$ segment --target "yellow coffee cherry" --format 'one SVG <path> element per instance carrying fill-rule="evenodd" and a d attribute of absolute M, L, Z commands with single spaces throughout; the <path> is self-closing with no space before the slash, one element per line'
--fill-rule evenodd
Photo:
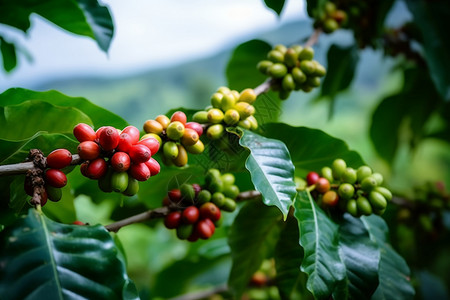
<path fill-rule="evenodd" d="M 249 129 L 253 130 L 256 130 L 258 127 L 258 123 L 256 119 L 252 114 L 251 116 L 250 116 L 245 120 L 247 120 L 250 122 L 251 128 Z"/>
<path fill-rule="evenodd" d="M 257 96 L 253 89 L 249 88 L 245 89 L 240 93 L 239 99 L 238 97 L 238 102 L 246 102 L 250 104 L 253 104 L 255 101 L 257 97 Z"/>
<path fill-rule="evenodd" d="M 159 122 L 162 125 L 163 129 L 166 129 L 169 124 L 170 124 L 170 120 L 167 116 L 163 115 L 158 115 L 155 119 L 155 121 Z"/>
<path fill-rule="evenodd" d="M 148 138 L 154 138 L 158 141 L 160 145 L 162 144 L 162 140 L 160 136 L 156 134 L 152 133 L 150 133 L 143 135 L 141 138 L 141 140 Z"/>
<path fill-rule="evenodd" d="M 178 167 L 181 167 L 186 165 L 188 161 L 188 156 L 185 147 L 184 147 L 181 145 L 177 145 L 178 150 L 178 154 L 176 158 L 171 161 Z"/>
<path fill-rule="evenodd" d="M 206 132 L 207 137 L 212 140 L 216 140 L 220 138 L 224 133 L 224 128 L 222 124 L 216 124 L 209 126 Z"/>
<path fill-rule="evenodd" d="M 143 128 L 146 133 L 153 133 L 158 135 L 161 134 L 164 129 L 162 125 L 158 122 L 155 120 L 148 120 L 144 123 Z"/>
<path fill-rule="evenodd" d="M 221 123 L 224 117 L 222 110 L 216 108 L 212 108 L 212 109 L 208 111 L 207 116 L 208 122 L 213 123 Z"/>
<path fill-rule="evenodd" d="M 208 122 L 208 118 L 207 116 L 208 112 L 206 111 L 199 111 L 195 113 L 194 114 L 192 118 L 193 121 L 199 123 L 203 124 Z"/>
<path fill-rule="evenodd" d="M 198 140 L 197 143 L 191 146 L 185 146 L 185 149 L 190 153 L 195 154 L 199 154 L 203 152 L 205 148 L 203 142 L 200 140 Z"/>
<path fill-rule="evenodd" d="M 248 119 L 248 118 L 244 120 L 240 120 L 238 123 L 238 127 L 239 126 L 243 128 L 248 130 L 251 129 L 251 123 Z"/>
<path fill-rule="evenodd" d="M 235 102 L 237 102 L 238 98 L 239 100 L 240 95 L 238 91 L 236 90 L 232 90 L 231 93 L 234 97 L 235 98 Z"/>
<path fill-rule="evenodd" d="M 236 102 L 235 108 L 239 113 L 241 119 L 245 119 L 255 113 L 255 109 L 254 106 L 246 102 L 238 102 L 237 104 Z"/>
<path fill-rule="evenodd" d="M 225 95 L 217 92 L 213 94 L 211 98 L 211 105 L 216 108 L 220 108 L 223 96 Z"/>
<path fill-rule="evenodd" d="M 230 89 L 228 87 L 222 86 L 223 87 L 219 87 L 217 91 L 219 93 L 226 94 L 230 92 Z"/>
<path fill-rule="evenodd" d="M 240 115 L 238 111 L 234 109 L 228 109 L 225 113 L 224 118 L 224 122 L 228 125 L 233 125 L 238 123 L 240 119 Z"/>

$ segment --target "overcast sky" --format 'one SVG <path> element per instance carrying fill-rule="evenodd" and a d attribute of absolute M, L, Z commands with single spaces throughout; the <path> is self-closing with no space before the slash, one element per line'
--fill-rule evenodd
<path fill-rule="evenodd" d="M 36 16 L 32 17 L 32 27 L 27 36 L 17 31 L 10 32 L 6 27 L 0 27 L 0 31 L 9 38 L 18 41 L 28 49 L 33 59 L 32 64 L 20 56 L 19 67 L 10 74 L 0 73 L 0 92 L 12 86 L 30 87 L 50 77 L 67 77 L 73 74 L 105 74 L 130 73 L 154 67 L 176 64 L 194 58 L 213 54 L 241 37 L 271 28 L 293 20 L 297 20 L 305 15 L 303 7 L 303 0 L 288 0 L 280 19 L 266 8 L 262 0 L 191 0 L 187 1 L 175 0 L 108 0 L 103 2 L 109 6 L 115 22 L 115 35 L 108 54 L 103 53 L 93 40 L 68 34 Z"/>

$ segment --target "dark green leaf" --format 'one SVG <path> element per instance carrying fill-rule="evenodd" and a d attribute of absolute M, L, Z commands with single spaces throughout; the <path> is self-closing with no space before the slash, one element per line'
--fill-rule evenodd
<path fill-rule="evenodd" d="M 304 250 L 304 256 L 301 268 L 302 271 L 308 274 L 307 288 L 313 294 L 316 299 L 327 299 L 334 293 L 344 290 L 346 275 L 346 269 L 339 255 L 338 226 L 320 209 L 312 198 L 308 191 L 300 191 L 294 203 L 295 210 L 294 215 L 297 218 L 300 232 L 300 244 Z"/>
<path fill-rule="evenodd" d="M 347 47 L 333 44 L 328 51 L 327 57 L 328 63 L 327 70 L 327 74 L 322 84 L 321 89 L 320 97 L 328 97 L 332 103 L 335 99 L 335 96 L 341 91 L 347 89 L 350 85 L 353 79 L 358 60 L 359 60 L 358 49 L 355 44 Z"/>
<path fill-rule="evenodd" d="M 282 112 L 282 106 L 283 102 L 278 98 L 278 93 L 273 91 L 268 91 L 270 92 L 260 94 L 256 100 L 253 105 L 255 108 L 255 112 L 254 116 L 257 120 L 260 127 L 267 123 L 273 122 L 277 122 Z"/>
<path fill-rule="evenodd" d="M 375 291 L 378 285 L 378 270 L 380 258 L 380 251 L 377 244 L 371 240 L 368 232 L 364 225 L 359 218 L 355 218 L 348 214 L 344 214 L 342 219 L 339 223 L 339 254 L 347 270 L 348 291 L 350 299 L 370 299 L 372 295 Z"/>
<path fill-rule="evenodd" d="M 250 280 L 254 272 L 258 270 L 263 261 L 274 248 L 279 232 L 279 228 L 277 224 L 281 220 L 281 216 L 276 208 L 264 206 L 260 201 L 249 201 L 240 211 L 233 224 L 230 230 L 229 237 L 229 242 L 231 249 L 233 263 L 229 279 L 229 285 L 236 297 L 236 299 L 240 299 L 240 296 Z"/>
<path fill-rule="evenodd" d="M 245 164 L 251 175 L 252 182 L 257 190 L 261 192 L 265 204 L 270 206 L 273 205 L 277 206 L 286 218 L 288 212 L 293 200 L 296 195 L 296 187 L 293 181 L 294 175 L 294 166 L 292 163 L 289 152 L 284 143 L 278 140 L 266 138 L 244 129 L 244 133 L 240 140 L 240 144 L 250 150 L 250 154 Z"/>
<path fill-rule="evenodd" d="M 305 176 L 307 171 L 319 171 L 322 167 L 331 165 L 332 161 L 337 158 L 341 158 L 345 160 L 349 166 L 356 168 L 364 164 L 363 160 L 357 152 L 349 150 L 348 145 L 343 141 L 329 135 L 320 130 L 303 127 L 294 127 L 281 123 L 264 124 L 264 130 L 263 135 L 270 138 L 275 138 L 280 140 L 285 143 L 291 154 L 291 158 L 297 171 L 302 169 Z"/>
<path fill-rule="evenodd" d="M 320 11 L 322 11 L 324 6 L 327 1 L 328 0 L 306 0 L 307 8 L 307 12 L 310 17 L 314 18 L 319 12 Z"/>
<path fill-rule="evenodd" d="M 29 100 L 37 100 L 47 102 L 57 106 L 76 108 L 88 116 L 92 121 L 93 125 L 97 128 L 108 125 L 121 129 L 128 125 L 127 122 L 115 114 L 110 112 L 107 110 L 96 105 L 84 98 L 80 97 L 71 97 L 54 90 L 44 92 L 40 92 L 19 88 L 12 88 L 0 94 L 0 102 L 2 106 L 20 104 Z"/>
<path fill-rule="evenodd" d="M 372 215 L 368 217 L 364 216 L 360 218 L 370 235 L 371 240 L 377 244 L 380 250 L 379 279 L 379 285 L 372 298 L 373 299 L 412 299 L 415 293 L 410 281 L 410 271 L 405 261 L 392 247 L 388 242 L 388 228 L 384 220 L 378 216 Z"/>
<path fill-rule="evenodd" d="M 266 59 L 267 53 L 273 48 L 267 43 L 260 40 L 252 40 L 238 46 L 234 51 L 230 60 L 227 66 L 226 73 L 229 88 L 240 91 L 246 88 L 254 88 L 266 80 L 266 76 L 261 73 L 259 73 L 256 67 L 259 61 Z"/>
<path fill-rule="evenodd" d="M 5 39 L 0 36 L 0 51 L 2 55 L 3 65 L 4 71 L 9 72 L 16 67 L 17 63 L 16 51 L 15 46 L 13 43 L 8 43 Z"/>
<path fill-rule="evenodd" d="M 264 0 L 265 3 L 267 7 L 268 7 L 277 13 L 277 15 L 280 15 L 285 3 L 285 1 L 283 0 Z"/>
<path fill-rule="evenodd" d="M 30 28 L 30 15 L 35 13 L 45 18 L 61 28 L 73 33 L 93 38 L 102 50 L 107 51 L 111 41 L 113 33 L 113 26 L 112 19 L 107 8 L 101 5 L 96 0 L 49 0 L 45 1 L 23 0 L 5 1 L 0 2 L 0 23 L 8 24 L 25 32 Z"/>
<path fill-rule="evenodd" d="M 450 42 L 448 38 L 448 31 L 450 16 L 450 6 L 447 0 L 432 1 L 414 0 L 416 1 L 408 0 L 407 4 L 414 17 L 415 22 L 422 34 L 425 58 L 431 71 L 431 77 L 437 89 L 444 100 L 450 101 L 450 75 L 448 71 L 450 68 Z"/>
<path fill-rule="evenodd" d="M 442 100 L 436 90 L 426 70 L 419 68 L 405 70 L 404 76 L 404 88 L 400 93 L 385 98 L 378 106 L 373 114 L 370 130 L 370 136 L 375 148 L 380 156 L 389 163 L 393 162 L 400 140 L 404 140 L 414 147 L 426 134 L 426 124 Z"/>
<path fill-rule="evenodd" d="M 35 210 L 30 208 L 28 216 L 19 220 L 15 225 L 4 230 L 1 235 L 0 260 L 0 275 L 2 279 L 0 283 L 0 294 L 7 299 L 64 299 L 86 298 L 95 299 L 125 299 L 138 299 L 137 293 L 126 273 L 124 264 L 117 256 L 118 251 L 109 233 L 101 226 L 84 226 L 60 224 L 50 220 Z"/>

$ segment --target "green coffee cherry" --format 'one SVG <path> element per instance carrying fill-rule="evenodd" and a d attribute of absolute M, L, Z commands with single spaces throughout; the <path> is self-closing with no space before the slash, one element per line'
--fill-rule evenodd
<path fill-rule="evenodd" d="M 192 234 L 193 230 L 193 225 L 191 224 L 181 224 L 176 230 L 177 237 L 182 240 L 184 240 L 186 239 Z"/>
<path fill-rule="evenodd" d="M 207 111 L 198 111 L 193 115 L 192 120 L 195 122 L 203 124 L 208 122 L 207 113 L 208 115 Z"/>
<path fill-rule="evenodd" d="M 255 109 L 254 106 L 246 102 L 238 102 L 237 104 L 236 102 L 235 108 L 239 113 L 241 119 L 245 119 L 255 113 Z"/>
<path fill-rule="evenodd" d="M 289 98 L 291 91 L 289 90 L 281 89 L 279 92 L 279 96 L 280 100 L 285 100 Z"/>
<path fill-rule="evenodd" d="M 337 21 L 332 18 L 327 18 L 323 24 L 323 29 L 325 33 L 331 33 L 338 29 L 339 29 L 339 25 Z"/>
<path fill-rule="evenodd" d="M 357 203 L 355 199 L 348 200 L 346 208 L 347 210 L 352 216 L 357 217 L 359 216 Z"/>
<path fill-rule="evenodd" d="M 280 63 L 274 63 L 268 70 L 268 74 L 272 77 L 276 78 L 280 78 L 284 77 L 287 73 L 287 68 L 284 64 Z"/>
<path fill-rule="evenodd" d="M 356 201 L 358 209 L 359 212 L 364 215 L 369 215 L 373 213 L 372 207 L 368 199 L 362 196 L 360 196 Z"/>
<path fill-rule="evenodd" d="M 178 121 L 172 121 L 168 126 L 166 130 L 167 137 L 173 140 L 178 140 L 183 136 L 185 129 L 184 124 Z"/>
<path fill-rule="evenodd" d="M 128 176 L 128 185 L 126 189 L 122 194 L 126 195 L 127 196 L 132 196 L 138 193 L 139 189 L 139 181 L 132 177 L 133 176 Z"/>
<path fill-rule="evenodd" d="M 295 83 L 292 74 L 288 73 L 283 78 L 282 82 L 282 86 L 284 90 L 291 91 L 295 89 Z"/>
<path fill-rule="evenodd" d="M 292 48 L 290 49 L 292 49 L 297 53 L 297 57 L 298 59 L 298 55 L 302 52 L 303 48 L 301 45 L 294 45 L 290 47 Z"/>
<path fill-rule="evenodd" d="M 216 177 L 214 177 L 211 181 L 208 186 L 208 190 L 209 189 L 211 193 L 222 192 L 223 188 L 223 183 L 221 179 Z"/>
<path fill-rule="evenodd" d="M 111 176 L 111 187 L 113 191 L 118 192 L 123 192 L 127 189 L 128 185 L 128 173 L 126 172 L 113 172 Z"/>
<path fill-rule="evenodd" d="M 46 184 L 45 189 L 46 190 L 48 199 L 54 202 L 57 202 L 61 200 L 62 196 L 62 190 L 61 188 L 57 188 Z"/>
<path fill-rule="evenodd" d="M 285 54 L 284 55 L 284 62 L 286 66 L 290 67 L 294 67 L 296 64 L 298 58 L 298 54 L 297 53 L 294 49 L 290 48 L 288 49 L 287 49 Z"/>
<path fill-rule="evenodd" d="M 326 71 L 325 67 L 320 64 L 319 62 L 315 61 L 313 61 L 313 62 L 315 66 L 315 71 L 314 75 L 317 76 L 322 77 L 326 75 Z"/>
<path fill-rule="evenodd" d="M 223 183 L 225 186 L 232 185 L 234 184 L 235 180 L 235 178 L 233 174 L 229 173 L 225 173 L 221 175 L 221 180 L 222 178 Z"/>
<path fill-rule="evenodd" d="M 239 186 L 233 185 L 229 185 L 231 186 L 225 186 L 223 190 L 223 194 L 227 197 L 234 199 L 239 195 L 240 191 L 238 187 Z"/>
<path fill-rule="evenodd" d="M 260 61 L 257 65 L 257 68 L 260 72 L 264 74 L 268 74 L 268 71 L 270 67 L 274 64 L 272 61 L 266 60 L 262 60 L 264 61 Z"/>
<path fill-rule="evenodd" d="M 374 208 L 378 209 L 382 209 L 386 208 L 387 204 L 387 201 L 381 193 L 375 191 L 371 191 L 369 194 L 369 199 Z"/>
<path fill-rule="evenodd" d="M 243 128 L 248 130 L 251 129 L 251 124 L 249 120 L 248 119 L 248 118 L 244 120 L 240 120 L 238 123 L 238 127 L 239 126 Z"/>
<path fill-rule="evenodd" d="M 337 8 L 336 7 L 335 3 L 331 2 L 332 1 L 327 1 L 325 4 L 324 9 L 325 13 L 329 15 L 336 11 Z"/>
<path fill-rule="evenodd" d="M 198 140 L 195 145 L 189 146 L 185 146 L 186 151 L 193 154 L 199 154 L 203 152 L 204 150 L 204 145 L 202 141 L 200 140 Z"/>
<path fill-rule="evenodd" d="M 226 197 L 223 206 L 221 208 L 223 211 L 232 212 L 236 209 L 236 203 L 233 199 Z"/>
<path fill-rule="evenodd" d="M 311 77 L 308 77 L 307 81 L 306 82 L 309 86 L 314 87 L 319 87 L 321 82 L 319 77 L 315 76 Z"/>
<path fill-rule="evenodd" d="M 302 61 L 305 60 L 309 61 L 313 59 L 314 57 L 314 52 L 313 48 L 309 47 L 308 47 L 303 48 L 303 49 L 298 56 L 298 59 Z"/>
<path fill-rule="evenodd" d="M 357 173 L 355 169 L 351 168 L 346 168 L 344 172 L 342 173 L 341 178 L 342 181 L 348 183 L 353 184 L 356 182 L 357 178 Z"/>
<path fill-rule="evenodd" d="M 301 61 L 300 66 L 301 71 L 307 75 L 313 75 L 315 72 L 315 66 L 313 62 L 309 60 L 303 60 L 305 61 Z"/>
<path fill-rule="evenodd" d="M 392 200 L 392 194 L 390 190 L 384 187 L 378 186 L 374 189 L 374 191 L 379 193 L 388 201 Z"/>
<path fill-rule="evenodd" d="M 299 84 L 303 84 L 307 79 L 306 75 L 303 72 L 300 68 L 296 67 L 294 68 L 293 68 L 291 72 L 292 74 L 293 80 L 294 78 L 295 83 Z"/>
<path fill-rule="evenodd" d="M 322 177 L 326 178 L 330 183 L 333 182 L 333 178 L 332 169 L 329 167 L 324 167 L 321 169 L 321 173 Z"/>
<path fill-rule="evenodd" d="M 342 159 L 338 159 L 334 160 L 331 167 L 332 169 L 333 177 L 336 179 L 340 179 L 347 167 L 346 162 Z"/>
<path fill-rule="evenodd" d="M 344 183 L 339 186 L 338 191 L 339 196 L 344 199 L 352 199 L 355 193 L 355 189 L 353 185 L 349 183 Z"/>
<path fill-rule="evenodd" d="M 375 179 L 377 183 L 377 185 L 381 185 L 383 182 L 383 176 L 379 173 L 374 173 L 370 176 L 373 176 Z"/>
<path fill-rule="evenodd" d="M 212 109 L 208 111 L 207 116 L 208 121 L 211 123 L 218 124 L 216 123 L 221 123 L 224 118 L 224 114 L 223 114 L 222 110 L 221 110 L 217 108 L 212 108 Z"/>
<path fill-rule="evenodd" d="M 110 193 L 114 190 L 112 190 L 111 181 L 111 176 L 113 172 L 114 172 L 112 168 L 109 168 L 106 174 L 98 180 L 98 186 L 100 189 L 102 191 L 106 193 Z"/>
<path fill-rule="evenodd" d="M 179 187 L 180 191 L 180 192 L 183 198 L 189 201 L 194 201 L 195 199 L 195 191 L 192 185 L 190 184 L 183 184 Z"/>
<path fill-rule="evenodd" d="M 216 93 L 213 94 L 211 98 L 211 105 L 215 108 L 220 108 L 221 106 L 222 99 L 224 95 L 221 93 L 216 92 Z"/>
<path fill-rule="evenodd" d="M 176 143 L 171 141 L 168 141 L 164 143 L 163 148 L 163 153 L 165 157 L 171 160 L 175 159 L 178 155 L 178 148 Z"/>
<path fill-rule="evenodd" d="M 221 111 L 226 111 L 233 108 L 236 103 L 237 99 L 232 93 L 229 93 L 224 95 L 221 102 L 220 107 L 223 110 Z"/>
<path fill-rule="evenodd" d="M 198 204 L 202 204 L 210 201 L 212 196 L 209 190 L 203 189 L 205 190 L 201 190 L 197 196 L 197 202 Z"/>
<path fill-rule="evenodd" d="M 271 50 L 267 55 L 268 60 L 269 60 L 275 63 L 283 63 L 284 61 L 284 56 L 283 52 L 276 50 Z"/>
<path fill-rule="evenodd" d="M 222 124 L 216 124 L 209 126 L 206 132 L 206 136 L 211 140 L 216 140 L 222 137 L 224 133 L 224 128 Z"/>
<path fill-rule="evenodd" d="M 369 192 L 375 188 L 378 184 L 375 177 L 372 175 L 370 175 L 362 180 L 361 185 L 361 189 L 366 192 Z"/>
<path fill-rule="evenodd" d="M 228 125 L 234 125 L 238 123 L 240 119 L 240 115 L 238 111 L 234 109 L 227 109 L 224 115 L 224 122 Z"/>
<path fill-rule="evenodd" d="M 214 168 L 212 168 L 208 170 L 205 176 L 205 180 L 208 185 L 212 182 L 212 180 L 216 178 L 220 179 L 221 178 L 221 174 L 219 170 Z"/>
<path fill-rule="evenodd" d="M 223 193 L 219 192 L 214 192 L 216 193 L 212 194 L 211 201 L 213 203 L 219 207 L 223 206 L 225 202 L 225 195 Z"/>
<path fill-rule="evenodd" d="M 258 123 L 256 119 L 252 114 L 251 116 L 247 117 L 246 121 L 247 119 L 250 122 L 251 126 L 250 130 L 251 129 L 252 130 L 256 130 L 258 127 Z"/>
<path fill-rule="evenodd" d="M 284 55 L 287 50 L 287 47 L 285 45 L 281 44 L 278 44 L 274 46 L 274 50 L 280 51 L 283 55 Z"/>
<path fill-rule="evenodd" d="M 369 176 L 372 175 L 372 171 L 370 167 L 366 166 L 362 166 L 358 168 L 357 173 L 357 180 L 358 182 L 362 182 L 363 180 L 364 179 Z"/>

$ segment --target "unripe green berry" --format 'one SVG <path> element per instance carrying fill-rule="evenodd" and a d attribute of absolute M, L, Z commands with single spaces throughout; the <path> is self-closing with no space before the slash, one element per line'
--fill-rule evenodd
<path fill-rule="evenodd" d="M 216 140 L 222 137 L 224 133 L 224 128 L 222 124 L 216 124 L 209 126 L 206 132 L 206 136 L 211 140 Z"/>
<path fill-rule="evenodd" d="M 392 194 L 390 190 L 384 187 L 378 186 L 374 189 L 374 191 L 379 193 L 388 201 L 392 200 Z"/>
<path fill-rule="evenodd" d="M 305 82 L 307 79 L 306 75 L 303 72 L 300 68 L 296 67 L 297 68 L 293 68 L 291 72 L 294 80 L 297 84 L 301 84 Z"/>
<path fill-rule="evenodd" d="M 290 49 L 292 49 L 297 53 L 297 57 L 298 59 L 298 55 L 302 52 L 303 48 L 301 45 L 294 45 L 290 47 L 292 48 Z"/>
<path fill-rule="evenodd" d="M 206 189 L 202 190 L 201 190 L 197 196 L 197 202 L 200 204 L 202 204 L 210 201 L 212 196 L 209 190 L 204 190 Z"/>
<path fill-rule="evenodd" d="M 326 1 L 325 4 L 324 9 L 325 13 L 329 15 L 330 14 L 331 14 L 336 11 L 337 8 L 336 7 L 335 3 L 334 3 L 330 1 Z"/>
<path fill-rule="evenodd" d="M 372 190 L 378 185 L 376 179 L 376 178 L 371 175 L 362 180 L 361 185 L 361 189 L 366 192 L 370 192 Z"/>
<path fill-rule="evenodd" d="M 295 89 L 295 83 L 292 74 L 288 73 L 283 78 L 282 83 L 282 87 L 284 90 L 291 91 Z"/>
<path fill-rule="evenodd" d="M 332 168 L 333 177 L 336 179 L 340 179 L 347 167 L 346 162 L 342 159 L 335 159 L 332 164 L 331 168 Z"/>
<path fill-rule="evenodd" d="M 338 189 L 338 193 L 340 197 L 347 200 L 353 198 L 354 194 L 355 194 L 355 190 L 353 185 L 349 183 L 344 183 L 340 185 Z"/>
<path fill-rule="evenodd" d="M 291 90 L 280 89 L 279 94 L 280 101 L 281 100 L 285 100 L 289 98 L 291 91 Z"/>
<path fill-rule="evenodd" d="M 128 185 L 126 189 L 122 194 L 126 195 L 127 196 L 132 196 L 138 193 L 139 189 L 139 181 L 129 175 L 128 178 Z"/>
<path fill-rule="evenodd" d="M 225 202 L 225 195 L 221 192 L 215 192 L 212 196 L 210 201 L 219 207 L 223 206 Z"/>
<path fill-rule="evenodd" d="M 214 124 L 221 123 L 224 117 L 223 111 L 217 108 L 212 108 L 214 109 L 209 110 L 207 114 L 208 121 L 211 123 L 216 123 Z"/>
<path fill-rule="evenodd" d="M 323 66 L 318 62 L 314 60 L 312 61 L 315 66 L 315 71 L 313 75 L 316 76 L 322 77 L 326 75 L 326 70 L 324 66 Z"/>
<path fill-rule="evenodd" d="M 268 70 L 268 75 L 275 78 L 280 78 L 284 77 L 287 73 L 287 68 L 284 64 L 280 63 L 274 63 Z"/>
<path fill-rule="evenodd" d="M 235 178 L 233 174 L 229 173 L 225 173 L 221 175 L 221 178 L 225 186 L 233 185 L 235 181 Z"/>
<path fill-rule="evenodd" d="M 355 199 L 352 199 L 348 201 L 346 207 L 347 210 L 352 216 L 357 217 L 359 216 L 357 203 Z"/>
<path fill-rule="evenodd" d="M 203 152 L 205 147 L 204 146 L 203 142 L 200 140 L 198 140 L 194 145 L 190 146 L 185 146 L 186 151 L 193 154 L 199 154 Z"/>
<path fill-rule="evenodd" d="M 233 108 L 237 101 L 237 98 L 232 94 L 234 93 L 229 93 L 224 95 L 221 102 L 220 107 L 224 112 L 228 110 Z"/>
<path fill-rule="evenodd" d="M 357 180 L 358 182 L 362 182 L 363 180 L 364 179 L 369 176 L 372 175 L 372 171 L 370 167 L 364 165 L 364 166 L 359 167 L 357 171 Z"/>
<path fill-rule="evenodd" d="M 238 111 L 234 109 L 227 109 L 224 115 L 224 122 L 228 125 L 234 125 L 238 123 L 240 119 L 240 115 Z"/>
<path fill-rule="evenodd" d="M 224 86 L 222 86 L 218 88 L 217 91 L 219 93 L 226 94 L 231 92 L 231 91 L 228 87 Z"/>
<path fill-rule="evenodd" d="M 267 75 L 268 73 L 269 68 L 274 64 L 272 61 L 266 60 L 262 60 L 264 61 L 260 61 L 257 65 L 257 69 L 262 73 Z"/>
<path fill-rule="evenodd" d="M 255 117 L 253 116 L 255 115 L 252 115 L 246 118 L 246 120 L 248 120 L 250 122 L 251 126 L 250 130 L 254 130 L 258 129 L 258 123 Z"/>
<path fill-rule="evenodd" d="M 313 48 L 309 47 L 308 47 L 303 48 L 303 49 L 298 56 L 298 59 L 302 61 L 305 60 L 309 61 L 313 59 L 314 57 L 314 52 Z"/>
<path fill-rule="evenodd" d="M 267 56 L 268 60 L 269 60 L 274 63 L 283 63 L 284 61 L 284 54 L 281 52 L 277 50 L 270 50 Z"/>
<path fill-rule="evenodd" d="M 223 183 L 221 179 L 216 177 L 214 177 L 211 181 L 208 186 L 208 189 L 211 193 L 222 192 L 223 188 Z"/>
<path fill-rule="evenodd" d="M 235 199 L 238 195 L 240 192 L 238 186 L 234 185 L 228 185 L 230 186 L 225 186 L 223 190 L 223 194 L 227 197 L 232 198 L 230 199 Z"/>
<path fill-rule="evenodd" d="M 347 183 L 354 184 L 357 180 L 357 173 L 355 169 L 348 167 L 348 169 L 347 167 L 343 173 L 342 172 L 341 179 L 342 181 Z"/>
<path fill-rule="evenodd" d="M 175 159 L 178 155 L 178 148 L 176 143 L 171 141 L 168 141 L 164 143 L 163 148 L 163 152 L 164 156 L 170 160 L 171 160 Z"/>
<path fill-rule="evenodd" d="M 221 107 L 221 103 L 224 96 L 222 93 L 219 93 L 217 92 L 213 94 L 211 98 L 211 105 L 215 108 L 219 108 Z"/>
<path fill-rule="evenodd" d="M 339 29 L 339 25 L 337 21 L 332 18 L 328 18 L 324 21 L 323 25 L 323 29 L 325 33 L 331 33 L 338 29 Z"/>
<path fill-rule="evenodd" d="M 286 50 L 287 52 L 287 47 L 285 45 L 281 44 L 278 44 L 274 46 L 274 50 L 280 51 L 281 53 L 285 54 Z"/>
<path fill-rule="evenodd" d="M 195 197 L 195 191 L 192 185 L 190 184 L 184 183 L 186 184 L 183 184 L 179 187 L 180 191 L 181 194 L 183 198 L 189 201 L 194 201 Z"/>
<path fill-rule="evenodd" d="M 228 212 L 233 212 L 236 208 L 236 203 L 233 199 L 226 197 L 223 206 L 222 205 L 221 210 Z"/>
<path fill-rule="evenodd" d="M 313 62 L 309 60 L 303 60 L 305 61 L 301 61 L 300 66 L 301 71 L 307 75 L 313 75 L 315 72 L 315 66 Z"/>
<path fill-rule="evenodd" d="M 206 111 L 199 111 L 195 113 L 194 114 L 192 118 L 193 122 L 195 122 L 203 124 L 208 122 L 208 120 L 207 116 L 208 112 Z"/>
<path fill-rule="evenodd" d="M 112 192 L 111 179 L 112 173 L 114 172 L 112 168 L 109 168 L 106 174 L 102 177 L 98 179 L 98 186 L 100 189 L 102 191 L 106 193 L 110 193 Z"/>
<path fill-rule="evenodd" d="M 243 128 L 248 130 L 251 129 L 251 124 L 249 120 L 248 119 L 248 118 L 244 120 L 240 120 L 238 123 L 238 127 L 239 126 Z"/>
<path fill-rule="evenodd" d="M 111 176 L 111 187 L 113 191 L 118 192 L 123 192 L 127 189 L 128 185 L 128 181 L 129 177 L 127 172 L 113 172 Z"/>
<path fill-rule="evenodd" d="M 381 193 L 375 191 L 371 191 L 369 194 L 369 199 L 374 208 L 378 209 L 382 209 L 386 208 L 387 204 L 387 201 Z"/>
<path fill-rule="evenodd" d="M 193 230 L 193 224 L 183 224 L 176 228 L 176 233 L 178 238 L 182 240 L 184 240 L 186 239 L 192 234 Z"/>
<path fill-rule="evenodd" d="M 332 169 L 329 167 L 324 167 L 321 169 L 321 173 L 322 177 L 326 178 L 329 182 L 333 182 L 333 180 Z"/>
<path fill-rule="evenodd" d="M 62 196 L 62 190 L 61 188 L 57 188 L 46 184 L 45 189 L 47 193 L 47 198 L 52 201 L 55 202 L 57 202 L 61 200 Z"/>
<path fill-rule="evenodd" d="M 372 207 L 368 199 L 362 196 L 360 196 L 356 201 L 358 209 L 359 212 L 364 215 L 369 215 L 373 213 Z"/>
<path fill-rule="evenodd" d="M 238 111 L 241 119 L 245 119 L 255 113 L 255 109 L 254 106 L 248 103 L 244 102 L 237 102 L 234 108 Z"/>
<path fill-rule="evenodd" d="M 184 125 L 180 122 L 178 121 L 174 121 L 169 124 L 166 130 L 167 137 L 170 139 L 174 140 L 178 140 L 183 136 L 185 129 Z"/>
<path fill-rule="evenodd" d="M 306 83 L 307 84 L 312 87 L 319 87 L 320 85 L 320 78 L 316 76 L 312 76 L 314 77 L 308 77 Z"/>
<path fill-rule="evenodd" d="M 253 89 L 249 88 L 245 89 L 240 93 L 238 100 L 238 102 L 246 102 L 250 104 L 253 104 L 257 98 L 257 96 Z"/>
<path fill-rule="evenodd" d="M 296 64 L 298 58 L 298 54 L 297 53 L 294 49 L 290 48 L 288 49 L 287 49 L 285 54 L 284 55 L 284 62 L 286 66 L 290 67 L 294 67 Z"/>
<path fill-rule="evenodd" d="M 372 176 L 376 179 L 377 185 L 381 185 L 383 182 L 383 178 L 382 174 L 378 173 L 374 173 L 370 176 Z"/>

